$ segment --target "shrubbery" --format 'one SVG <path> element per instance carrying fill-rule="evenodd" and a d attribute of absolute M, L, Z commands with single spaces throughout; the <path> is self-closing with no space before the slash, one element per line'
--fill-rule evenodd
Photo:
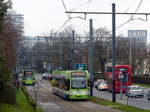
<path fill-rule="evenodd" d="M 12 104 L 16 103 L 16 93 L 17 91 L 15 86 L 11 84 L 4 84 L 3 88 L 1 88 L 0 93 L 0 102 Z"/>

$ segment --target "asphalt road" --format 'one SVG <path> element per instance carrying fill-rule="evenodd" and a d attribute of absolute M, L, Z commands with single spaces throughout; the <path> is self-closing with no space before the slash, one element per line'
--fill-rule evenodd
<path fill-rule="evenodd" d="M 149 102 L 146 98 L 146 94 L 149 89 L 150 91 L 150 88 L 144 88 L 144 92 L 145 94 L 143 98 L 128 98 L 128 105 L 130 105 L 140 108 L 148 110 L 150 110 L 150 100 Z M 107 91 L 99 91 L 96 89 L 92 90 L 95 92 L 93 92 L 94 96 L 95 96 L 99 97 L 112 101 L 112 93 Z M 123 104 L 127 105 L 127 98 L 124 93 L 123 95 L 123 99 L 121 99 L 120 94 L 116 94 L 116 101 Z"/>
<path fill-rule="evenodd" d="M 122 112 L 118 110 L 117 110 L 107 107 L 100 105 L 87 101 L 67 101 L 61 98 L 60 97 L 53 94 L 52 93 L 50 84 L 47 82 L 49 81 L 41 80 L 41 77 L 37 77 L 38 83 L 38 85 L 39 89 L 38 87 L 37 98 L 37 105 L 43 109 L 44 111 L 45 112 Z M 34 89 L 32 86 L 27 86 L 27 89 L 30 95 L 34 98 L 35 94 Z"/>

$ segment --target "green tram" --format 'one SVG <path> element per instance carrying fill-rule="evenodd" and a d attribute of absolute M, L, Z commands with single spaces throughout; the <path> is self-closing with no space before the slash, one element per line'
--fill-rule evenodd
<path fill-rule="evenodd" d="M 53 80 L 50 81 L 51 85 L 52 85 L 52 89 L 53 93 L 58 95 L 64 98 L 65 99 L 88 99 L 89 93 L 89 82 L 90 74 L 85 70 L 81 71 L 77 70 L 69 70 L 63 71 L 59 70 L 61 71 L 54 71 L 52 72 L 52 76 Z"/>
<path fill-rule="evenodd" d="M 22 84 L 25 85 L 34 85 L 35 83 L 35 75 L 34 77 L 35 74 L 33 69 L 24 69 L 22 79 Z"/>

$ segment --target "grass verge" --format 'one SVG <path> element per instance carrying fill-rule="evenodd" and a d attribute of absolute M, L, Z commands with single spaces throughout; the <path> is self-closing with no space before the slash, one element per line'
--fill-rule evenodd
<path fill-rule="evenodd" d="M 100 98 L 93 96 L 91 97 L 89 97 L 89 101 L 102 105 L 110 107 L 115 109 L 120 110 L 124 112 L 150 112 L 149 110 L 140 109 L 132 106 L 129 106 L 118 103 L 114 103 L 110 101 Z"/>
<path fill-rule="evenodd" d="M 1 103 L 0 106 L 0 112 L 42 112 L 42 110 L 38 108 L 36 110 L 28 103 L 27 99 L 24 94 L 20 89 L 18 92 L 17 90 L 17 96 L 16 97 L 17 103 L 12 105 L 13 104 L 7 104 Z"/>
<path fill-rule="evenodd" d="M 31 96 L 29 94 L 26 88 L 27 87 L 22 86 L 21 88 L 23 92 L 27 99 L 28 103 L 31 103 L 29 104 L 33 107 L 35 107 L 35 102 Z"/>
<path fill-rule="evenodd" d="M 150 85 L 146 84 L 140 84 L 134 83 L 134 85 L 136 85 L 144 87 L 149 87 L 150 89 Z"/>

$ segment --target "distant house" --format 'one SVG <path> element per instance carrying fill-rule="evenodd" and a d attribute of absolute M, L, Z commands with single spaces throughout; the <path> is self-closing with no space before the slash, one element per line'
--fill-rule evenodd
<path fill-rule="evenodd" d="M 145 57 L 147 58 L 144 58 L 142 65 L 138 64 L 136 65 L 134 73 L 136 75 L 143 75 L 150 76 L 150 57 Z"/>
<path fill-rule="evenodd" d="M 150 58 L 148 57 L 144 59 L 143 64 L 143 74 L 146 75 L 150 75 Z"/>

